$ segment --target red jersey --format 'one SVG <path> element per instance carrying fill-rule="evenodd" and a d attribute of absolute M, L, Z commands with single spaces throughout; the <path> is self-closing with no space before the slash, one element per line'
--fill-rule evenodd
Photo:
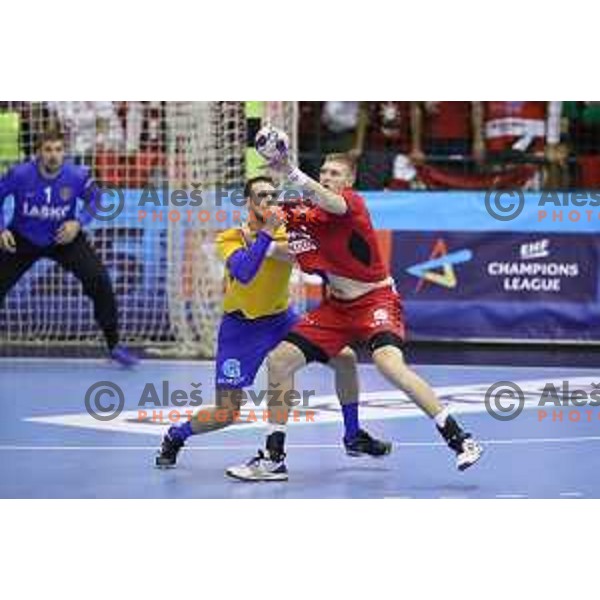
<path fill-rule="evenodd" d="M 547 102 L 541 101 L 489 101 L 484 103 L 484 127 L 487 150 L 494 152 L 513 150 L 524 152 L 529 151 L 539 152 L 543 150 L 546 131 L 546 114 Z"/>
<path fill-rule="evenodd" d="M 288 215 L 287 224 L 290 251 L 294 254 L 302 270 L 309 273 L 331 274 L 362 282 L 374 283 L 386 279 L 389 275 L 379 248 L 375 231 L 363 198 L 351 189 L 346 189 L 342 193 L 347 205 L 347 212 L 341 215 L 330 213 L 318 207 L 311 208 L 306 219 L 300 218 L 293 212 L 302 209 L 287 206 Z"/>
<path fill-rule="evenodd" d="M 425 118 L 425 134 L 428 139 L 435 140 L 469 140 L 471 136 L 471 103 L 467 101 L 443 101 L 431 102 L 424 102 Z"/>

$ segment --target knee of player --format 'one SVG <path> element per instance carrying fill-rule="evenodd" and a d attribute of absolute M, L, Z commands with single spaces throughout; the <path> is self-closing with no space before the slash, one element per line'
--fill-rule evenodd
<path fill-rule="evenodd" d="M 388 370 L 392 369 L 396 371 L 401 372 L 409 369 L 404 360 L 403 353 L 396 346 L 388 345 L 383 345 L 371 351 L 373 362 L 380 368 Z"/>
<path fill-rule="evenodd" d="M 279 381 L 287 377 L 292 374 L 292 365 L 288 354 L 284 348 L 277 347 L 267 356 L 267 366 L 269 374 L 269 377 L 275 381 Z"/>
<path fill-rule="evenodd" d="M 340 352 L 335 359 L 336 364 L 341 368 L 345 370 L 355 370 L 357 365 L 358 361 L 356 353 L 353 349 L 346 345 Z"/>
<path fill-rule="evenodd" d="M 244 393 L 242 389 L 217 388 L 216 405 L 219 409 L 225 409 L 231 411 L 239 411 L 241 407 L 241 403 Z"/>

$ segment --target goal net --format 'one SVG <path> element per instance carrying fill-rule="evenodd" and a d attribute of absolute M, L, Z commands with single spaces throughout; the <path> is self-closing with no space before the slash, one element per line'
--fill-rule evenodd
<path fill-rule="evenodd" d="M 113 219 L 92 222 L 87 231 L 89 239 L 110 272 L 118 302 L 121 334 L 125 342 L 145 349 L 151 355 L 181 357 L 214 357 L 215 336 L 220 316 L 223 287 L 223 267 L 216 255 L 214 243 L 217 232 L 237 223 L 230 202 L 219 203 L 217 192 L 241 189 L 247 174 L 246 157 L 248 141 L 246 102 L 128 102 L 108 101 L 104 102 L 0 102 L 0 174 L 15 163 L 34 154 L 36 134 L 50 123 L 58 123 L 67 135 L 67 150 L 73 161 L 92 167 L 101 185 L 117 189 L 121 197 Z M 42 259 L 12 289 L 0 310 L 0 344 L 11 353 L 11 348 L 99 347 L 104 341 L 94 321 L 91 302 L 82 293 L 80 283 L 53 263 Z M 261 102 L 261 118 L 287 130 L 295 153 L 297 110 L 294 102 Z M 295 272 L 291 289 L 296 307 L 303 310 L 303 279 Z M 190 198 L 195 190 L 201 192 L 202 206 L 184 202 L 173 206 L 174 194 Z M 4 206 L 5 218 L 11 215 L 11 199 Z"/>

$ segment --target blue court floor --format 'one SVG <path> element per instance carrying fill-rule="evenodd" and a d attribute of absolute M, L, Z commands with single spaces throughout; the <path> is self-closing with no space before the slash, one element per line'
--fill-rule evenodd
<path fill-rule="evenodd" d="M 200 390 L 205 406 L 212 402 L 213 365 L 209 362 L 144 362 L 136 371 L 125 371 L 103 360 L 1 359 L 0 364 L 0 498 L 573 498 L 600 498 L 600 406 L 563 409 L 562 422 L 555 407 L 545 407 L 549 416 L 541 420 L 538 406 L 527 404 L 518 418 L 507 422 L 497 421 L 486 412 L 483 401 L 486 389 L 497 381 L 510 380 L 520 384 L 529 399 L 549 381 L 561 385 L 568 380 L 571 389 L 593 390 L 591 384 L 599 378 L 597 369 L 468 366 L 418 366 L 417 370 L 429 380 L 452 411 L 486 446 L 481 462 L 462 474 L 455 469 L 453 458 L 429 421 L 400 393 L 390 388 L 371 365 L 361 365 L 361 418 L 365 429 L 394 442 L 394 453 L 385 459 L 350 458 L 340 448 L 342 425 L 329 370 L 322 366 L 311 366 L 300 375 L 295 387 L 313 392 L 310 402 L 314 422 L 307 422 L 303 411 L 288 432 L 288 465 L 291 479 L 286 483 L 246 483 L 230 481 L 223 475 L 226 467 L 249 459 L 263 443 L 264 425 L 253 422 L 249 410 L 243 413 L 243 422 L 222 431 L 197 437 L 185 448 L 177 470 L 160 471 L 153 468 L 153 458 L 168 421 L 168 408 L 159 407 L 167 381 L 168 392 Z M 97 382 L 113 382 L 123 390 L 125 409 L 116 419 L 104 422 L 92 418 L 86 410 L 85 399 L 88 389 Z"/>

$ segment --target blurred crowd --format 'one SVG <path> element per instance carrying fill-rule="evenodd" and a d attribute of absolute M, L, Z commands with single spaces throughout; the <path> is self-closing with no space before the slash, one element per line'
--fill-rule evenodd
<path fill-rule="evenodd" d="M 308 172 L 316 175 L 321 158 L 330 151 L 346 151 L 354 153 L 359 161 L 359 189 L 477 189 L 485 187 L 563 188 L 600 188 L 600 102 L 521 101 L 517 102 L 376 101 L 364 102 L 299 102 L 299 146 L 301 163 Z"/>
<path fill-rule="evenodd" d="M 311 175 L 317 175 L 321 159 L 329 152 L 351 152 L 356 156 L 359 166 L 358 189 L 471 189 L 512 187 L 517 186 L 530 189 L 553 188 L 600 188 L 600 102 L 550 101 L 501 102 L 389 101 L 354 102 L 350 101 L 298 102 L 298 149 L 301 166 Z M 32 154 L 36 132 L 49 122 L 57 122 L 67 134 L 70 152 L 77 160 L 94 166 L 100 179 L 108 183 L 138 187 L 166 172 L 166 127 L 165 102 L 116 101 L 26 102 L 0 102 L 0 167 Z"/>

